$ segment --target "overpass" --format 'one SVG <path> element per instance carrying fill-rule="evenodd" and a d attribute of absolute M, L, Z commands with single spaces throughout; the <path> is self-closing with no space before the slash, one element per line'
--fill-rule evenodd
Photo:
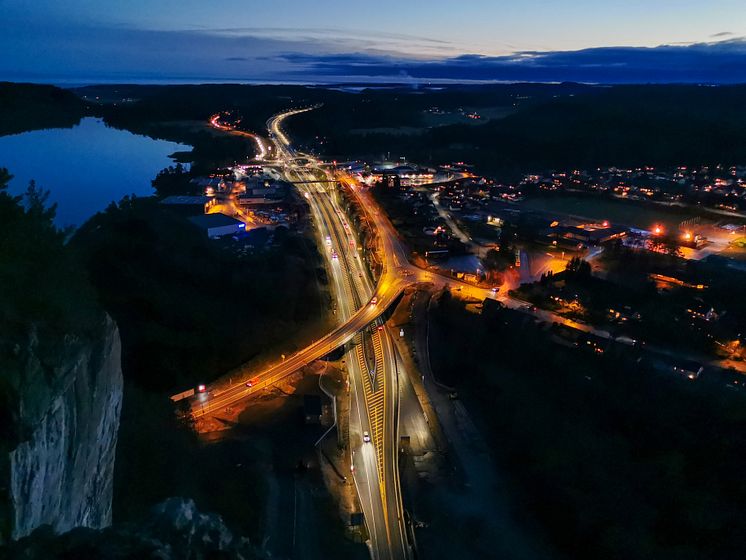
<path fill-rule="evenodd" d="M 300 351 L 272 365 L 258 376 L 258 380 L 249 387 L 242 382 L 222 391 L 209 391 L 196 396 L 192 403 L 192 414 L 196 418 L 219 411 L 282 380 L 305 366 L 350 342 L 356 335 L 383 314 L 388 308 L 402 293 L 409 283 L 384 275 L 379 282 L 376 294 L 378 301 L 377 305 L 368 304 L 361 308 L 346 322 Z"/>

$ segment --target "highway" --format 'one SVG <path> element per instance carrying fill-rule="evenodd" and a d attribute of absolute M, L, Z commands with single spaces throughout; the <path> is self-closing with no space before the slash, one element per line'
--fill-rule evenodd
<path fill-rule="evenodd" d="M 219 412 L 277 382 L 336 349 L 355 341 L 346 354 L 351 390 L 350 439 L 354 480 L 368 530 L 371 556 L 376 560 L 407 558 L 411 555 L 406 537 L 398 471 L 399 411 L 399 384 L 395 351 L 388 333 L 378 318 L 398 297 L 407 286 L 419 282 L 451 287 L 465 295 L 476 298 L 495 297 L 492 292 L 420 269 L 410 264 L 408 248 L 401 242 L 393 225 L 367 191 L 345 174 L 333 174 L 310 156 L 296 154 L 280 125 L 285 119 L 305 110 L 295 110 L 273 116 L 267 124 L 274 150 L 267 148 L 258 136 L 251 135 L 262 148 L 261 158 L 273 151 L 273 159 L 264 162 L 277 165 L 287 180 L 293 182 L 308 202 L 312 212 L 319 245 L 325 251 L 336 298 L 339 326 L 302 350 L 277 362 L 252 378 L 250 386 L 245 380 L 221 390 L 216 388 L 197 395 L 191 404 L 194 417 Z M 340 208 L 336 184 L 338 180 L 358 198 L 377 234 L 377 254 L 383 265 L 381 275 L 375 287 L 361 257 L 360 245 L 350 220 Z M 371 367 L 366 359 L 364 337 L 370 337 L 375 356 Z M 232 130 L 214 117 L 210 124 L 225 131 Z M 364 432 L 370 434 L 370 442 L 364 441 Z M 376 304 L 370 303 L 373 295 L 377 300 Z"/>
<path fill-rule="evenodd" d="M 350 440 L 354 480 L 368 530 L 371 557 L 375 559 L 401 559 L 409 556 L 401 499 L 398 466 L 398 380 L 393 345 L 377 316 L 391 304 L 406 284 L 392 279 L 385 272 L 375 289 L 361 255 L 362 250 L 349 217 L 342 209 L 334 177 L 317 162 L 308 156 L 298 157 L 281 128 L 282 121 L 298 112 L 287 112 L 270 119 L 268 126 L 278 160 L 282 162 L 286 178 L 293 181 L 309 202 L 319 238 L 319 245 L 326 251 L 338 306 L 338 317 L 343 324 L 338 334 L 345 339 L 351 335 L 355 343 L 347 352 L 346 361 L 350 378 L 351 396 Z M 369 346 L 374 356 L 365 356 Z M 372 304 L 371 298 L 374 294 L 378 301 Z M 298 166 L 298 160 L 306 162 Z"/>
<path fill-rule="evenodd" d="M 400 492 L 398 464 L 399 418 L 399 386 L 396 357 L 393 343 L 378 317 L 396 300 L 406 287 L 416 283 L 428 283 L 438 287 L 448 287 L 464 296 L 480 300 L 499 297 L 492 290 L 472 285 L 419 268 L 409 263 L 409 250 L 401 241 L 393 225 L 369 193 L 347 174 L 330 171 L 311 156 L 296 153 L 280 125 L 286 118 L 311 109 L 284 112 L 271 118 L 267 124 L 273 146 L 263 148 L 261 154 L 264 159 L 272 151 L 273 157 L 264 164 L 277 166 L 287 180 L 293 182 L 309 203 L 320 247 L 325 252 L 335 295 L 339 325 L 332 331 L 293 355 L 282 358 L 262 372 L 251 376 L 252 384 L 242 381 L 224 388 L 215 387 L 196 396 L 191 403 L 195 418 L 219 412 L 277 382 L 336 349 L 347 345 L 346 363 L 350 377 L 351 397 L 350 439 L 354 480 L 368 530 L 371 556 L 376 560 L 406 558 L 410 556 Z M 340 206 L 337 181 L 357 197 L 377 235 L 376 254 L 384 266 L 375 286 L 361 256 L 361 248 L 351 221 Z M 510 307 L 524 307 L 526 303 L 502 296 L 498 298 Z M 232 130 L 214 118 L 211 123 L 222 130 Z M 374 359 L 364 356 L 367 346 L 373 347 Z M 545 319 L 568 323 L 565 319 L 552 316 Z M 258 136 L 251 135 L 260 147 L 265 145 Z M 364 432 L 370 434 L 370 442 L 364 441 Z"/>
<path fill-rule="evenodd" d="M 262 372 L 252 377 L 256 381 L 249 387 L 244 380 L 225 389 L 214 389 L 196 396 L 193 402 L 193 414 L 196 418 L 219 411 L 288 376 L 317 359 L 350 342 L 357 333 L 376 320 L 401 293 L 409 283 L 386 270 L 374 288 L 361 258 L 356 256 L 358 243 L 349 220 L 345 218 L 334 196 L 327 192 L 326 183 L 316 183 L 314 173 L 326 173 L 316 168 L 295 165 L 296 155 L 290 149 L 288 140 L 279 127 L 280 121 L 300 111 L 292 111 L 275 116 L 267 124 L 276 147 L 275 152 L 276 162 L 282 164 L 288 179 L 294 181 L 311 206 L 319 239 L 318 244 L 324 250 L 335 251 L 338 258 L 331 258 L 332 281 L 338 298 L 338 318 L 343 322 L 337 328 L 300 351 L 277 362 Z M 367 304 L 373 295 L 379 300 L 376 306 Z M 327 246 L 327 239 L 331 239 L 333 245 Z M 227 125 L 219 125 L 223 131 Z"/>

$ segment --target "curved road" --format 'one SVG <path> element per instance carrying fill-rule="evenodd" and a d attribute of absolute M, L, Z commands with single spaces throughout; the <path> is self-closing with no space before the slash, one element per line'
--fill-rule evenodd
<path fill-rule="evenodd" d="M 368 192 L 349 175 L 337 172 L 335 176 L 311 156 L 296 153 L 281 128 L 282 120 L 310 109 L 283 112 L 271 118 L 267 123 L 274 149 L 266 149 L 260 137 L 246 133 L 257 141 L 264 159 L 270 151 L 274 151 L 274 163 L 281 167 L 286 178 L 295 183 L 311 207 L 321 247 L 326 250 L 342 323 L 332 331 L 298 352 L 279 361 L 252 378 L 251 387 L 243 381 L 223 389 L 213 388 L 191 400 L 193 416 L 199 417 L 220 411 L 283 379 L 319 358 L 350 342 L 371 324 L 378 325 L 380 315 L 394 302 L 407 286 L 421 282 L 454 289 L 462 295 L 479 299 L 499 297 L 492 290 L 475 286 L 416 267 L 409 262 L 409 251 L 399 238 L 393 225 Z M 403 519 L 398 470 L 398 383 L 395 352 L 387 331 L 374 331 L 377 365 L 372 376 L 364 362 L 354 358 L 355 349 L 349 351 L 347 360 L 352 388 L 351 439 L 355 482 L 371 539 L 371 554 L 374 559 L 406 558 L 410 556 Z M 351 190 L 360 202 L 377 233 L 379 258 L 383 265 L 382 273 L 375 288 L 358 253 L 358 243 L 349 219 L 338 205 L 335 179 Z M 535 310 L 533 314 L 568 324 L 573 323 L 551 313 Z M 524 302 L 503 296 L 498 299 L 510 307 L 526 306 Z M 238 132 L 221 123 L 214 117 L 210 123 L 221 130 Z M 363 442 L 362 432 L 371 434 L 371 443 Z M 377 297 L 377 305 L 369 303 L 371 295 Z"/>

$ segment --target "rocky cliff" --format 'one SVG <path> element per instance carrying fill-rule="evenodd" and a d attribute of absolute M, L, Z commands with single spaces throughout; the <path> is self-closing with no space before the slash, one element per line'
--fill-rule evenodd
<path fill-rule="evenodd" d="M 24 537 L 41 525 L 48 525 L 56 532 L 63 532 L 79 526 L 97 528 L 106 526 L 111 523 L 113 470 L 122 396 L 122 379 L 119 336 L 115 323 L 102 313 L 97 325 L 83 334 L 64 334 L 33 326 L 12 330 L 13 335 L 0 337 L 0 411 L 0 476 L 0 542 Z"/>
<path fill-rule="evenodd" d="M 193 501 L 181 498 L 171 498 L 153 508 L 149 516 L 138 523 L 117 525 L 103 530 L 79 528 L 62 535 L 55 535 L 46 528 L 37 529 L 31 536 L 19 540 L 3 551 L 9 559 L 38 560 L 67 560 L 71 558 L 95 558 L 99 560 L 267 560 L 267 556 L 254 548 L 248 539 L 233 535 L 219 515 L 200 513 Z"/>

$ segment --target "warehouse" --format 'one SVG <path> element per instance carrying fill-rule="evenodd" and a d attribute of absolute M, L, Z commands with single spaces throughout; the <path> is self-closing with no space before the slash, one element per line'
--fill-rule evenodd
<path fill-rule="evenodd" d="M 204 231 L 208 237 L 212 239 L 230 235 L 235 235 L 245 231 L 246 224 L 235 218 L 219 213 L 209 214 L 196 216 L 189 218 L 192 223 Z"/>

